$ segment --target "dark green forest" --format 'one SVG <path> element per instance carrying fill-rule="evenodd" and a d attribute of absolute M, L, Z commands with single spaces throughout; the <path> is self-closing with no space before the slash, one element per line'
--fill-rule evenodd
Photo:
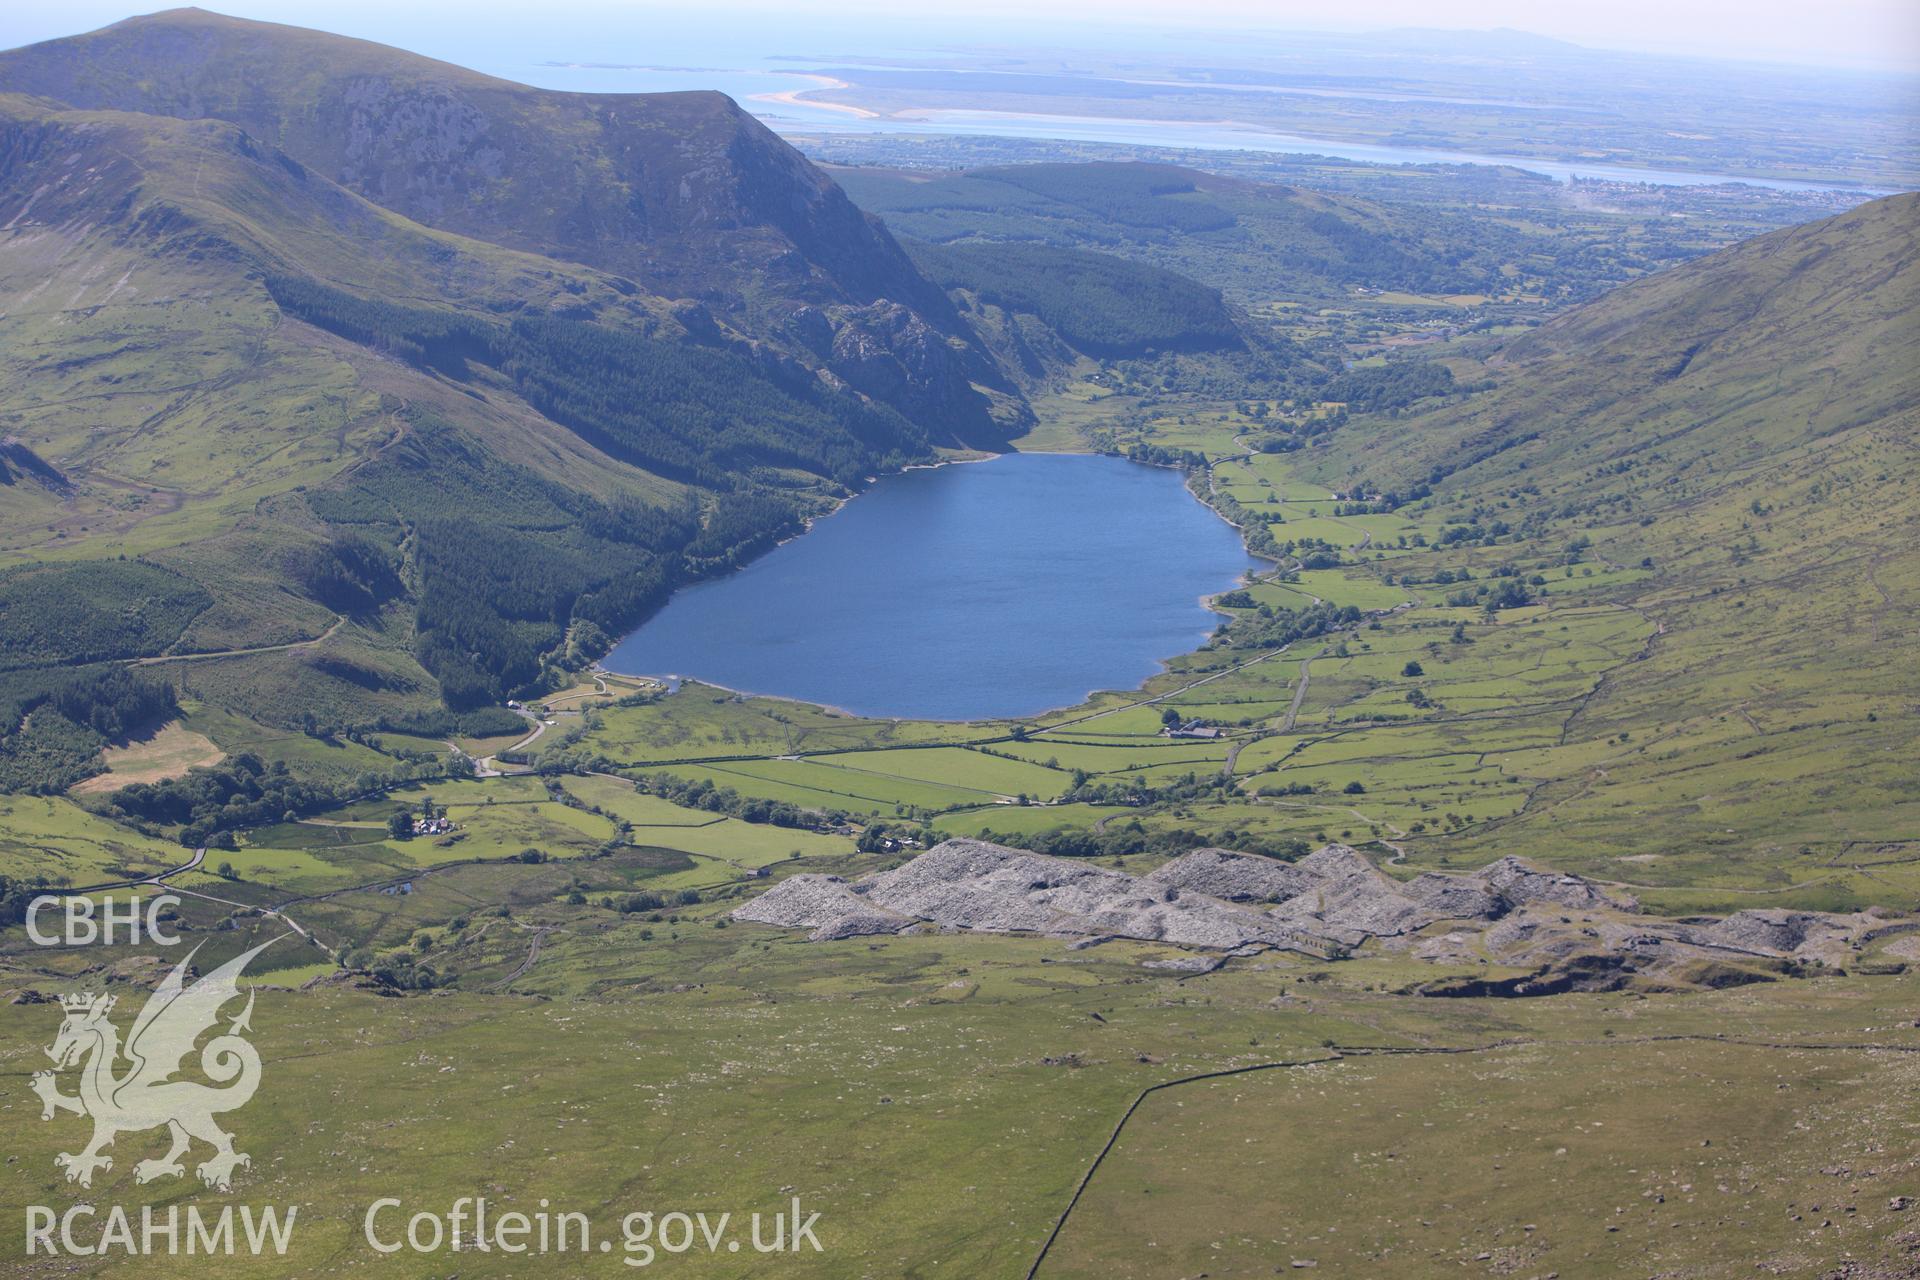
<path fill-rule="evenodd" d="M 178 711 L 174 688 L 115 663 L 76 668 L 51 667 L 0 673 L 0 791 L 37 791 L 53 795 L 100 770 L 95 758 L 107 742 L 173 717 Z"/>
<path fill-rule="evenodd" d="M 1405 407 L 1420 399 L 1467 389 L 1457 387 L 1451 371 L 1444 365 L 1427 361 L 1404 361 L 1389 364 L 1351 369 L 1333 378 L 1320 394 L 1324 401 L 1344 403 L 1351 411 L 1370 413 Z"/>
<path fill-rule="evenodd" d="M 1103 358 L 1138 356 L 1157 351 L 1209 351 L 1239 348 L 1243 341 L 1219 292 L 1171 271 L 1102 254 L 1031 243 L 970 242 L 950 245 L 908 244 L 909 251 L 920 268 L 946 290 L 963 290 L 1002 309 L 1034 315 L 1080 352 Z"/>
<path fill-rule="evenodd" d="M 120 559 L 61 565 L 27 566 L 0 574 L 0 671 L 58 664 L 73 665 L 156 654 L 165 650 L 213 599 L 204 589 L 178 574 L 141 561 Z"/>
<path fill-rule="evenodd" d="M 211 844 L 232 845 L 222 834 L 282 820 L 336 803 L 345 794 L 330 787 L 296 778 L 282 761 L 266 764 L 255 754 L 243 752 L 218 765 L 191 769 L 184 776 L 153 784 L 134 783 L 115 791 L 110 810 L 118 817 L 146 826 L 178 826 L 180 843 L 188 848 Z"/>
<path fill-rule="evenodd" d="M 610 506 L 496 458 L 443 420 L 416 413 L 407 437 L 352 473 L 347 483 L 305 495 L 312 513 L 337 529 L 332 548 L 358 548 L 355 563 L 380 560 L 378 550 L 413 538 L 416 655 L 441 683 L 443 699 L 456 710 L 495 702 L 540 678 L 543 656 L 559 647 L 576 616 L 613 629 L 662 599 L 680 574 L 680 552 L 701 533 L 699 508 L 693 501 L 665 510 L 630 501 Z M 366 573 L 386 585 L 375 567 Z"/>
<path fill-rule="evenodd" d="M 213 600 L 204 589 L 176 573 L 137 560 L 113 560 L 54 566 L 33 566 L 0 573 L 0 789 L 57 792 L 99 770 L 95 760 L 104 743 L 175 714 L 174 690 L 168 685 L 137 675 L 115 660 L 163 653 Z"/>
<path fill-rule="evenodd" d="M 383 549 L 413 538 L 417 656 L 440 682 L 445 703 L 456 709 L 490 704 L 535 683 L 576 622 L 590 622 L 602 636 L 631 624 L 685 578 L 730 569 L 801 527 L 804 500 L 770 487 L 779 468 L 813 475 L 833 493 L 856 489 L 872 474 L 931 456 L 926 435 L 893 410 L 826 392 L 810 374 L 734 352 L 645 338 L 576 320 L 531 315 L 497 320 L 364 298 L 299 277 L 272 277 L 267 286 L 284 311 L 458 381 L 490 369 L 543 414 L 612 456 L 711 493 L 667 510 L 633 501 L 605 504 L 498 460 L 448 424 L 422 417 L 405 440 L 354 472 L 349 483 L 307 495 L 313 513 L 334 526 L 359 526 L 358 540 L 341 538 L 300 568 L 317 599 L 372 606 L 399 593 Z"/>
<path fill-rule="evenodd" d="M 755 467 L 794 467 L 851 488 L 873 471 L 929 456 L 927 435 L 891 409 L 826 392 L 807 370 L 754 359 L 736 351 L 647 338 L 579 320 L 524 315 L 500 322 L 442 309 L 407 307 L 358 296 L 304 278 L 275 276 L 266 284 L 281 309 L 322 328 L 458 380 L 470 377 L 474 364 L 496 370 L 536 409 L 610 455 L 658 474 L 713 489 L 730 489 Z"/>
<path fill-rule="evenodd" d="M 1322 195 L 1279 184 L 1255 184 L 1160 163 L 1028 163 L 932 174 L 851 168 L 836 175 L 859 204 L 883 217 L 898 235 L 932 243 L 1035 242 L 1103 251 L 1172 269 L 1236 296 L 1341 296 L 1350 285 L 1429 292 L 1476 292 L 1500 287 L 1505 265 L 1522 260 L 1548 280 L 1550 289 L 1583 295 L 1665 261 L 1617 261 L 1617 253 L 1588 254 L 1549 233 L 1514 227 L 1500 221 L 1408 204 L 1387 205 Z"/>
<path fill-rule="evenodd" d="M 980 169 L 969 175 L 980 180 L 1010 186 L 1059 203 L 1074 206 L 1129 228 L 1186 234 L 1227 229 L 1238 221 L 1235 212 L 1224 203 L 1197 189 L 1194 172 L 1173 166 L 1152 164 L 1100 162 L 1092 163 L 1043 163 Z"/>

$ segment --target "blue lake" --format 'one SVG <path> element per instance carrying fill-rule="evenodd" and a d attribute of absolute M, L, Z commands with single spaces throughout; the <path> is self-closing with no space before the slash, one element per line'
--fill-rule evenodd
<path fill-rule="evenodd" d="M 959 720 L 1028 715 L 1081 701 L 1092 690 L 1134 688 L 1161 669 L 1161 660 L 1194 649 L 1220 620 L 1201 599 L 1231 588 L 1255 565 L 1235 530 L 1187 492 L 1178 473 L 1107 457 L 1018 454 L 889 476 L 805 533 L 725 578 L 688 587 L 612 651 L 604 665 L 616 672 L 694 678 L 738 691 L 796 698 L 871 716 Z"/>

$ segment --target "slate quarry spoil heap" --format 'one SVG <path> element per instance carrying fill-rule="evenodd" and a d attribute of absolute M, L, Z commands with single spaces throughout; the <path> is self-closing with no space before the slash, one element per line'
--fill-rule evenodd
<path fill-rule="evenodd" d="M 1418 987 L 1430 995 L 1534 995 L 1576 990 L 1684 988 L 1766 980 L 1815 966 L 1837 968 L 1872 937 L 1917 925 L 1882 912 L 1844 914 L 1751 909 L 1720 919 L 1669 919 L 1643 914 L 1635 898 L 1582 877 L 1545 870 L 1509 856 L 1469 874 L 1426 873 L 1403 883 L 1385 874 L 1355 848 L 1333 843 L 1294 863 L 1212 847 L 1188 852 L 1142 876 L 976 840 L 954 838 L 893 869 L 854 880 L 819 874 L 796 874 L 733 912 L 733 919 L 807 931 L 810 941 L 826 941 L 928 928 L 1057 937 L 1074 941 L 1127 939 L 1243 956 L 1278 950 L 1335 960 L 1370 945 L 1441 965 L 1488 965 L 1486 976 L 1456 974 Z"/>

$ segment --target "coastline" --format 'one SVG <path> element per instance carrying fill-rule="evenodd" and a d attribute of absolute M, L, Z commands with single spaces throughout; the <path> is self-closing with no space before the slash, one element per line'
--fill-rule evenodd
<path fill-rule="evenodd" d="M 1902 189 L 1883 180 L 1846 177 L 1824 178 L 1770 170 L 1748 173 L 1726 173 L 1713 170 L 1649 167 L 1556 154 L 1493 154 L 1436 147 L 1400 146 L 1368 133 L 1355 137 L 1293 134 L 1260 122 L 1240 119 L 1069 114 L 982 107 L 904 106 L 885 112 L 802 97 L 806 93 L 832 91 L 824 84 L 820 89 L 754 96 L 758 99 L 842 112 L 860 119 L 895 124 L 908 132 L 1198 151 L 1243 151 L 1292 156 L 1318 156 L 1383 167 L 1457 165 L 1520 169 L 1565 185 L 1590 180 L 1686 187 L 1737 184 L 1787 191 L 1831 191 L 1879 197 Z M 1180 130 L 1198 130 L 1210 137 L 1179 137 Z M 796 137 L 805 133 L 789 124 Z"/>
<path fill-rule="evenodd" d="M 822 92 L 852 88 L 848 83 L 829 76 L 813 73 L 791 72 L 785 73 L 816 82 L 816 88 L 786 90 L 752 95 L 749 100 L 798 108 L 822 110 L 844 114 L 860 119 L 882 119 L 881 113 L 855 105 L 812 98 L 804 95 Z"/>

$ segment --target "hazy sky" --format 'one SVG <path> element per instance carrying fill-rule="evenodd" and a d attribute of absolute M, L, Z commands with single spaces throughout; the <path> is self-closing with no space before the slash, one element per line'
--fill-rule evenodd
<path fill-rule="evenodd" d="M 856 33 L 869 48 L 892 41 L 909 48 L 930 41 L 1008 46 L 1030 41 L 1054 46 L 1078 38 L 1107 49 L 1174 29 L 1367 30 L 1397 27 L 1476 29 L 1511 27 L 1596 47 L 1920 71 L 1920 0 L 1338 0 L 990 0 L 793 0 L 780 6 L 761 0 L 390 0 L 215 0 L 205 6 L 240 15 L 293 22 L 439 52 L 439 46 L 526 33 L 531 44 L 549 45 L 563 32 L 589 33 L 597 24 L 619 29 L 627 44 L 653 26 L 662 33 L 662 53 L 690 45 L 723 51 L 729 34 L 739 41 L 798 40 L 793 53 L 833 53 Z M 132 0 L 5 0 L 0 5 L 0 47 L 82 31 L 163 5 Z"/>
<path fill-rule="evenodd" d="M 1092 23 L 1123 21 L 1131 25 L 1349 31 L 1402 27 L 1477 29 L 1508 27 L 1602 48 L 1875 67 L 1920 68 L 1920 0 L 1342 0 L 1332 5 L 1323 0 L 971 0 L 963 5 L 937 0 L 912 6 L 917 13 L 968 13 L 1018 25 L 1037 16 L 1071 17 Z M 900 12 L 896 0 L 840 0 L 806 6 L 841 13 L 860 11 L 881 15 Z M 721 7 L 748 9 L 754 5 L 721 0 Z M 981 32 L 985 40 L 1003 38 L 990 26 Z"/>

